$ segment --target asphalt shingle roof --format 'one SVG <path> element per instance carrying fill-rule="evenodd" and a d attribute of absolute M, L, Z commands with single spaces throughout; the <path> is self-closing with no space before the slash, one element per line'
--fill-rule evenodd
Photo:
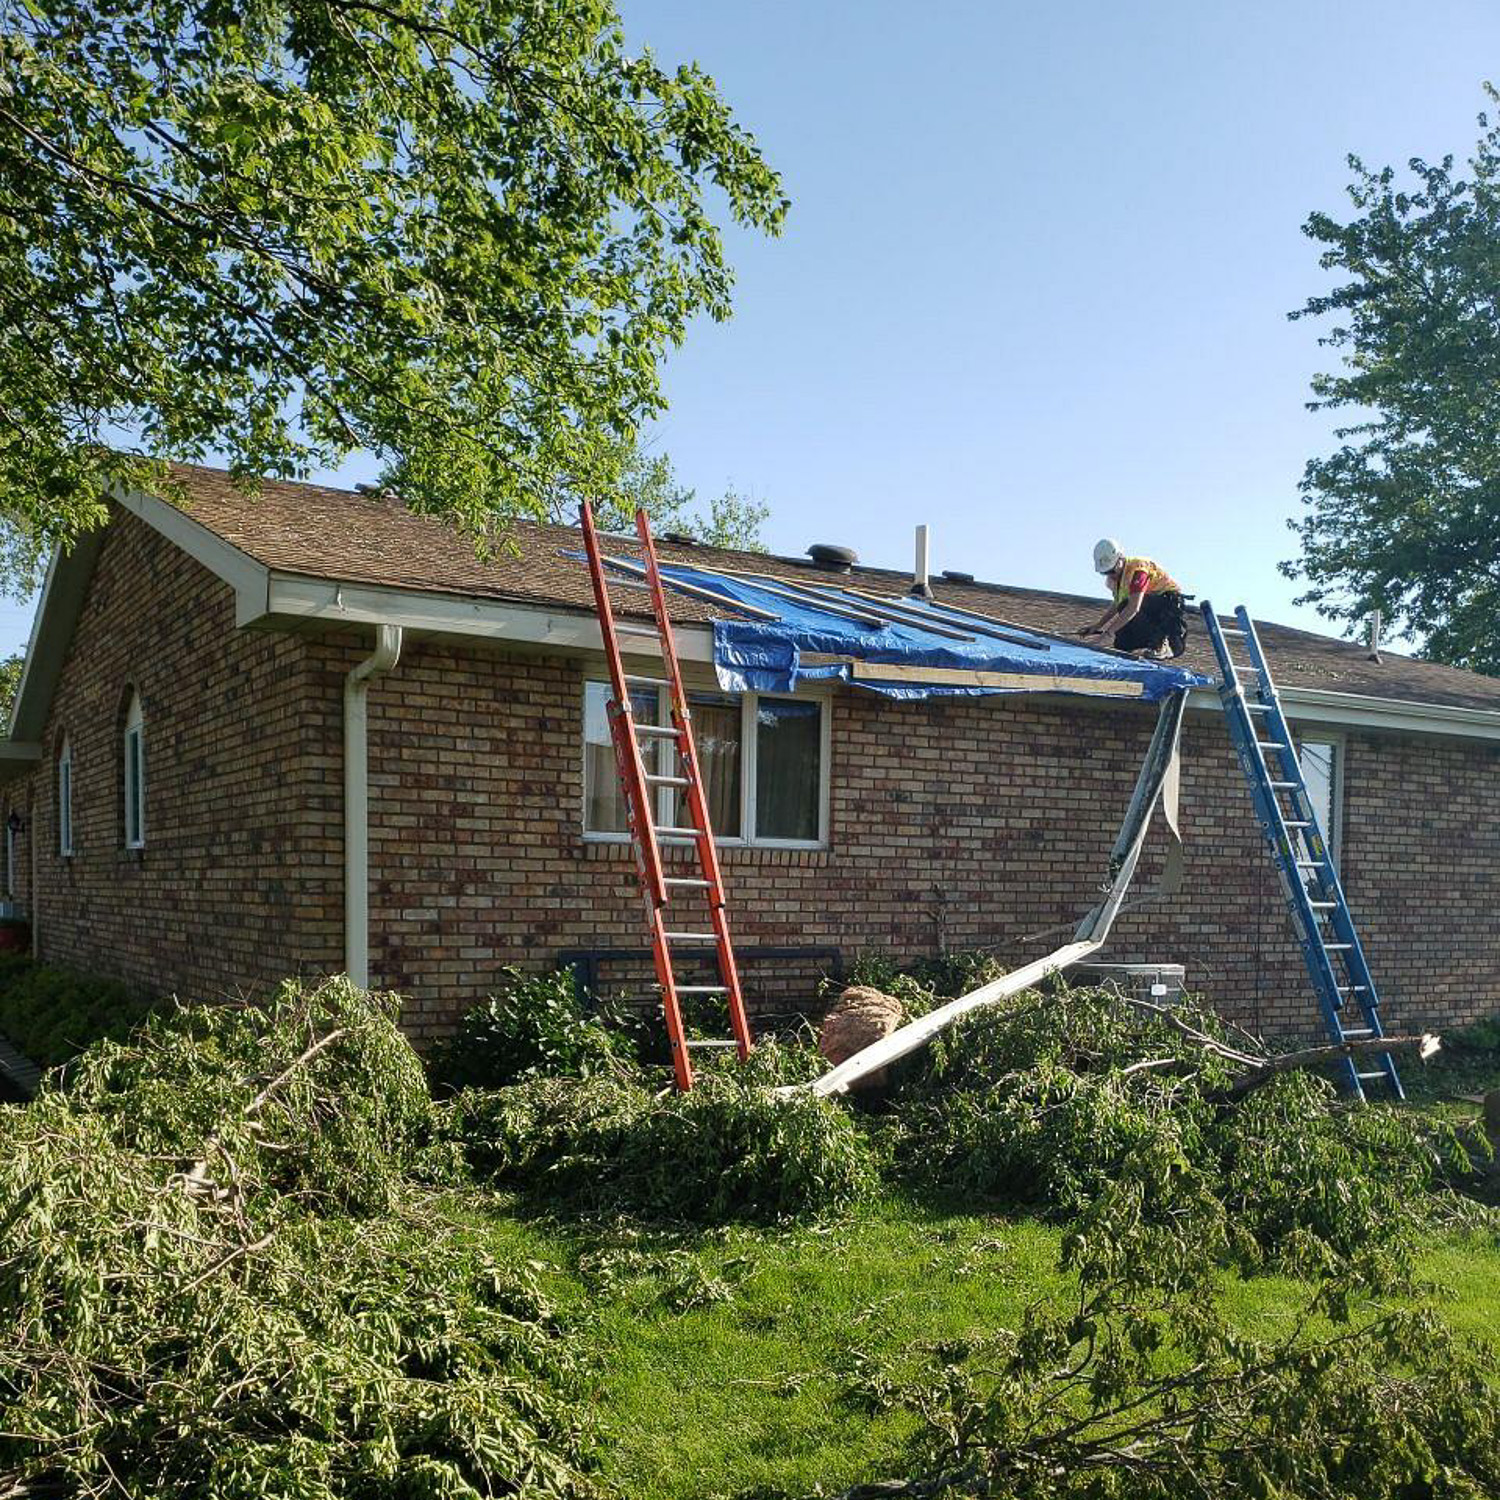
<path fill-rule="evenodd" d="M 253 496 L 237 488 L 223 470 L 183 465 L 174 468 L 190 516 L 272 570 L 310 577 L 593 611 L 587 569 L 577 557 L 582 538 L 574 528 L 526 522 L 514 525 L 503 548 L 484 559 L 447 521 L 414 513 L 398 500 L 329 487 L 267 480 Z M 1500 710 L 1500 680 L 1382 650 L 1381 662 L 1370 661 L 1366 646 L 1291 627 L 1256 621 L 1275 674 L 1283 685 L 1467 708 Z M 1103 612 L 1104 599 L 996 584 L 955 582 L 936 576 L 932 582 L 935 599 L 1022 627 L 1069 636 Z M 812 584 L 838 578 L 814 568 L 809 561 L 659 541 L 660 556 L 702 568 L 736 568 Z M 876 593 L 905 594 L 911 577 L 902 571 L 861 566 L 843 580 Z M 669 599 L 674 619 L 700 623 L 730 613 L 675 593 Z M 1210 646 L 1201 628 L 1191 632 L 1184 665 L 1213 673 Z M 622 615 L 646 614 L 644 591 L 626 586 L 614 593 Z M 609 550 L 620 557 L 638 556 L 633 539 L 609 538 Z"/>

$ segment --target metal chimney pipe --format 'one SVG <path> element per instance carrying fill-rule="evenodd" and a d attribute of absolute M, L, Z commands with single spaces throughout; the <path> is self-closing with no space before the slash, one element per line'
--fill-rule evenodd
<path fill-rule="evenodd" d="M 1382 612 L 1378 607 L 1371 611 L 1369 622 L 1368 653 L 1368 659 L 1377 663 L 1381 662 L 1380 649 L 1380 640 L 1382 628 Z"/>
<path fill-rule="evenodd" d="M 930 600 L 932 593 L 929 580 L 929 531 L 926 523 L 916 526 L 915 535 L 915 557 L 913 586 L 909 591 L 911 595 Z"/>

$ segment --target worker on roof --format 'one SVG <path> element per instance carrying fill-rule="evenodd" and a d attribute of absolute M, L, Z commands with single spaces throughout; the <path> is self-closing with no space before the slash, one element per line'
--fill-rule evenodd
<path fill-rule="evenodd" d="M 1080 636 L 1091 637 L 1114 631 L 1114 646 L 1118 650 L 1157 659 L 1183 656 L 1186 643 L 1186 621 L 1182 588 L 1158 564 L 1149 558 L 1126 556 L 1118 541 L 1102 538 L 1094 548 L 1094 567 L 1107 579 L 1114 599 L 1110 609 L 1094 624 L 1079 631 Z"/>

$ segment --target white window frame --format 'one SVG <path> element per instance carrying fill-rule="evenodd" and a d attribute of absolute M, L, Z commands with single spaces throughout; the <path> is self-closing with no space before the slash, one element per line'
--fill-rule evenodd
<path fill-rule="evenodd" d="M 144 849 L 146 841 L 145 809 L 146 795 L 146 773 L 144 751 L 144 729 L 143 710 L 139 693 L 132 692 L 126 715 L 121 744 L 122 752 L 122 834 L 125 848 L 129 850 Z M 138 774 L 133 785 L 131 775 L 132 759 L 131 752 L 132 740 L 135 744 L 135 766 Z"/>
<path fill-rule="evenodd" d="M 57 761 L 57 810 L 58 852 L 61 857 L 68 858 L 74 856 L 73 797 L 73 758 L 70 740 L 65 736 Z"/>
<path fill-rule="evenodd" d="M 689 699 L 699 693 L 740 699 L 742 759 L 740 782 L 740 835 L 714 835 L 717 847 L 819 850 L 828 848 L 831 795 L 832 695 L 827 693 L 786 694 L 749 692 L 730 695 L 715 687 L 700 687 L 691 683 L 687 684 Z M 756 780 L 758 758 L 757 709 L 762 699 L 817 703 L 819 710 L 819 752 L 818 837 L 809 840 L 760 837 L 755 832 Z M 586 842 L 623 843 L 630 841 L 628 832 L 591 831 L 587 826 L 587 741 L 580 750 L 583 769 L 579 818 Z M 665 687 L 656 689 L 658 725 L 670 723 L 670 694 Z M 656 815 L 659 824 L 668 819 L 674 794 L 671 788 L 659 788 Z M 585 681 L 580 712 L 584 714 L 589 684 L 609 686 L 604 678 L 591 676 Z"/>
<path fill-rule="evenodd" d="M 1322 831 L 1336 871 L 1341 867 L 1343 834 L 1347 753 L 1347 736 L 1336 730 L 1313 727 L 1298 728 L 1294 723 L 1291 728 L 1299 759 L 1299 763 L 1304 742 L 1331 746 L 1333 751 L 1332 762 L 1332 785 L 1330 791 L 1330 826 Z"/>

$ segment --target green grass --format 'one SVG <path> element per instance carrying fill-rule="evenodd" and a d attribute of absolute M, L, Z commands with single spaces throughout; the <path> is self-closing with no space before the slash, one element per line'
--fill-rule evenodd
<path fill-rule="evenodd" d="M 1056 1266 L 1062 1231 L 1034 1220 L 939 1210 L 891 1198 L 835 1225 L 787 1230 L 735 1229 L 683 1237 L 648 1231 L 619 1222 L 537 1221 L 498 1208 L 475 1223 L 500 1253 L 545 1266 L 554 1297 L 581 1325 L 599 1363 L 590 1406 L 599 1426 L 604 1477 L 632 1500 L 706 1500 L 761 1488 L 803 1494 L 820 1484 L 829 1491 L 898 1472 L 912 1419 L 848 1399 L 849 1379 L 912 1362 L 930 1345 L 1013 1325 L 1026 1305 L 1066 1286 Z M 1490 1339 L 1500 1327 L 1500 1247 L 1485 1236 L 1454 1234 L 1441 1237 L 1424 1257 L 1421 1271 L 1441 1288 L 1438 1305 L 1456 1329 Z M 1279 1277 L 1226 1280 L 1225 1305 L 1241 1327 L 1281 1324 L 1298 1300 L 1298 1287 Z"/>

